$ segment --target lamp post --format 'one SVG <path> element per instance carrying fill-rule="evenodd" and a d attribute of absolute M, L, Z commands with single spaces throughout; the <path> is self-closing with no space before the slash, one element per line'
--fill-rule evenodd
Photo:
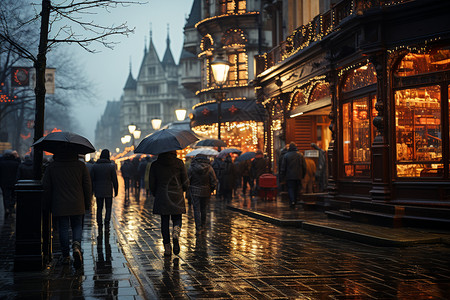
<path fill-rule="evenodd" d="M 218 55 L 218 56 L 211 64 L 212 73 L 216 83 L 221 91 L 216 95 L 217 109 L 217 113 L 218 135 L 218 139 L 221 139 L 221 125 L 222 117 L 221 104 L 225 97 L 225 93 L 222 89 L 223 85 L 227 79 L 229 69 L 231 64 L 226 60 L 223 59 L 222 55 Z"/>

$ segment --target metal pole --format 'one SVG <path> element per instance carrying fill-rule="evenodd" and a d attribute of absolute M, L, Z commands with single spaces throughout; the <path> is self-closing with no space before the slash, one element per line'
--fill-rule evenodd
<path fill-rule="evenodd" d="M 217 98 L 218 98 L 217 100 L 218 114 L 217 118 L 218 128 L 218 138 L 220 141 L 221 137 L 221 127 L 222 113 L 221 109 L 222 97 L 222 91 Z"/>

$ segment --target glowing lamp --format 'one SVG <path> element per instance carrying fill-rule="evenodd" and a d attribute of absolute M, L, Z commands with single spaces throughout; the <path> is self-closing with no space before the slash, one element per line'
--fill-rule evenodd
<path fill-rule="evenodd" d="M 132 133 L 136 130 L 137 126 L 133 124 L 129 124 L 131 125 L 128 125 L 128 129 L 130 134 L 134 134 Z"/>
<path fill-rule="evenodd" d="M 162 120 L 158 118 L 155 118 L 151 120 L 152 128 L 155 130 L 159 130 L 161 128 Z"/>
<path fill-rule="evenodd" d="M 135 139 L 139 139 L 141 135 L 141 130 L 136 129 L 135 131 L 134 129 L 133 136 Z"/>
<path fill-rule="evenodd" d="M 228 72 L 230 68 L 230 64 L 231 65 L 229 61 L 225 60 L 220 56 L 218 56 L 211 64 L 212 73 L 216 83 L 220 86 L 222 86 L 227 80 Z"/>
<path fill-rule="evenodd" d="M 131 140 L 131 135 L 125 135 L 124 138 L 125 143 L 129 143 Z"/>
<path fill-rule="evenodd" d="M 184 120 L 186 116 L 187 110 L 185 109 L 179 108 L 181 109 L 176 109 L 175 112 L 176 116 L 178 121 L 182 121 Z"/>

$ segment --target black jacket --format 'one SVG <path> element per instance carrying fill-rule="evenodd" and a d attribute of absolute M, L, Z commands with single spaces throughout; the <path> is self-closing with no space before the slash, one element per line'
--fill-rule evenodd
<path fill-rule="evenodd" d="M 288 152 L 284 155 L 281 166 L 281 175 L 283 179 L 288 180 L 301 180 L 305 177 L 306 171 L 306 163 L 304 158 L 302 154 L 298 152 L 296 147 L 290 146 Z"/>
<path fill-rule="evenodd" d="M 0 187 L 14 188 L 14 186 L 16 182 L 16 177 L 17 171 L 20 163 L 13 155 L 5 154 L 0 160 Z"/>
<path fill-rule="evenodd" d="M 33 162 L 31 159 L 27 159 L 23 161 L 18 167 L 16 179 L 19 180 L 29 180 L 33 179 Z"/>
<path fill-rule="evenodd" d="M 98 198 L 107 198 L 117 196 L 118 192 L 118 183 L 115 165 L 108 159 L 103 158 L 98 160 L 93 166 L 90 173 L 94 195 Z"/>
<path fill-rule="evenodd" d="M 190 184 L 190 193 L 192 196 L 203 197 L 210 197 L 211 193 L 215 188 L 217 184 L 216 176 L 208 158 L 196 157 L 198 158 L 194 158 L 188 170 L 188 176 Z"/>
<path fill-rule="evenodd" d="M 155 198 L 154 202 L 153 211 L 154 214 L 167 215 L 173 215 L 186 213 L 184 194 L 183 191 L 187 191 L 189 184 L 187 173 L 183 161 L 177 158 L 176 153 L 168 152 L 166 153 L 158 154 L 158 159 L 154 162 L 152 164 L 150 168 L 149 184 L 151 192 Z"/>

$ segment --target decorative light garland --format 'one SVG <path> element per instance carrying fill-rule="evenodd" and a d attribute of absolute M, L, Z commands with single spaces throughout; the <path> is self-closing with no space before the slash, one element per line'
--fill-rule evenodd
<path fill-rule="evenodd" d="M 233 13 L 218 15 L 204 19 L 195 24 L 195 28 L 196 28 L 201 24 L 207 22 L 211 20 L 217 19 L 224 18 L 232 16 L 239 17 L 239 16 L 252 15 L 259 15 L 260 13 L 256 11 L 252 12 L 247 12 L 237 13 Z"/>

